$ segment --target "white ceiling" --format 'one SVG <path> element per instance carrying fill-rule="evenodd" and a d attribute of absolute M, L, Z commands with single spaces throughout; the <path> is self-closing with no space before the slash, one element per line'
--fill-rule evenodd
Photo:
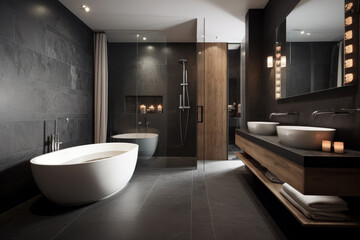
<path fill-rule="evenodd" d="M 288 16 L 286 19 L 287 35 L 287 41 L 297 42 L 320 41 L 341 41 L 344 37 L 344 0 L 302 0 Z M 305 34 L 300 34 L 301 30 L 305 32 Z M 310 33 L 310 35 L 306 35 L 306 33 Z"/>
<path fill-rule="evenodd" d="M 248 9 L 263 9 L 269 0 L 58 0 L 92 29 L 95 31 L 105 31 L 110 42 L 129 41 L 140 31 L 142 35 L 146 35 L 150 31 L 157 31 L 149 35 L 147 41 L 164 41 L 164 39 L 169 42 L 184 42 L 203 41 L 204 27 L 205 24 L 205 38 L 206 42 L 224 42 L 237 43 L 242 41 L 245 35 L 245 17 Z M 80 9 L 83 4 L 88 5 L 91 9 L 90 13 L 86 13 Z"/>

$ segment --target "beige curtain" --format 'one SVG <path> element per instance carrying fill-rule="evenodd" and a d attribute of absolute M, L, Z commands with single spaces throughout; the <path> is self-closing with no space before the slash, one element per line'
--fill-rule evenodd
<path fill-rule="evenodd" d="M 95 116 L 94 117 L 94 143 L 102 143 L 106 142 L 107 123 L 108 107 L 108 73 L 107 50 L 107 41 L 105 33 L 94 33 L 94 40 L 95 49 L 94 53 L 95 63 L 94 69 L 95 71 L 95 96 L 94 103 L 95 107 L 94 112 Z"/>

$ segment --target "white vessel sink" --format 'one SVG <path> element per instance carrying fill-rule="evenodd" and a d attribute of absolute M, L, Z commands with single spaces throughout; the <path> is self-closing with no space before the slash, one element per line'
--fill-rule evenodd
<path fill-rule="evenodd" d="M 302 126 L 277 126 L 277 133 L 279 137 L 282 144 L 292 147 L 301 149 L 314 150 L 321 150 L 322 140 L 328 140 L 333 141 L 336 130 L 331 128 L 314 127 Z"/>
<path fill-rule="evenodd" d="M 277 122 L 268 122 L 252 121 L 248 121 L 247 124 L 250 133 L 261 135 L 274 135 L 276 132 L 276 126 L 280 124 Z"/>

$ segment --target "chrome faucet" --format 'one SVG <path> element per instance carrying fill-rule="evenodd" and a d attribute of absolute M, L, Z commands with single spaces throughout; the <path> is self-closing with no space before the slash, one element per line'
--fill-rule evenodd
<path fill-rule="evenodd" d="M 49 140 L 49 152 L 52 152 L 60 150 L 60 145 L 63 143 L 60 140 L 60 134 L 58 132 L 57 120 L 61 118 L 57 118 L 56 120 L 55 118 L 55 133 L 50 135 Z M 69 117 L 66 117 L 62 119 L 64 119 L 66 120 L 66 124 L 69 124 Z"/>
<path fill-rule="evenodd" d="M 271 120 L 273 116 L 283 116 L 294 115 L 298 115 L 298 113 L 296 112 L 291 112 L 277 113 L 274 112 L 269 115 L 269 120 Z"/>
<path fill-rule="evenodd" d="M 63 143 L 60 141 L 60 137 L 59 133 L 55 133 L 50 136 L 50 147 L 49 152 L 52 152 L 60 150 L 60 145 Z"/>
<path fill-rule="evenodd" d="M 148 128 L 150 124 L 150 122 L 151 121 L 147 120 L 146 116 L 144 119 L 146 129 L 147 128 Z"/>
<path fill-rule="evenodd" d="M 315 119 L 320 115 L 324 115 L 328 114 L 335 115 L 348 115 L 354 113 L 360 113 L 360 108 L 353 109 L 349 109 L 343 108 L 341 109 L 336 111 L 334 110 L 327 110 L 323 111 L 321 110 L 317 110 L 312 113 L 312 118 Z"/>

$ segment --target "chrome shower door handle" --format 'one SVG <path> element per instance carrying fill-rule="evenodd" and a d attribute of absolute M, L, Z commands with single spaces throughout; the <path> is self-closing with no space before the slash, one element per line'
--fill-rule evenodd
<path fill-rule="evenodd" d="M 203 106 L 197 106 L 197 123 L 203 123 Z"/>

